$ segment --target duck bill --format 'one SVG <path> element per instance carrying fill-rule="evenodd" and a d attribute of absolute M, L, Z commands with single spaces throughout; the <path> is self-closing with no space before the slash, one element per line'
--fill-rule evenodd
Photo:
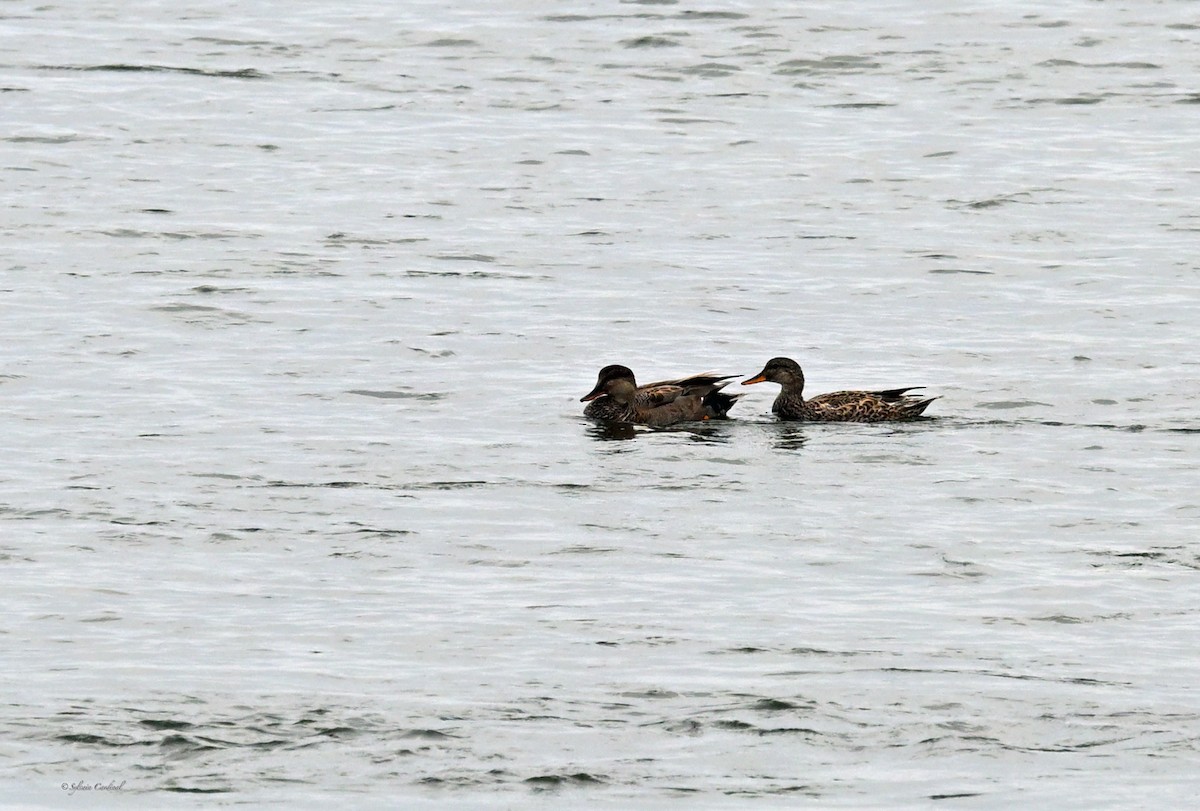
<path fill-rule="evenodd" d="M 601 385 L 597 384 L 595 388 L 584 397 L 580 398 L 580 402 L 586 402 L 594 400 L 606 393 Z"/>
<path fill-rule="evenodd" d="M 761 372 L 748 380 L 742 381 L 741 385 L 748 385 L 766 382 L 765 373 Z"/>

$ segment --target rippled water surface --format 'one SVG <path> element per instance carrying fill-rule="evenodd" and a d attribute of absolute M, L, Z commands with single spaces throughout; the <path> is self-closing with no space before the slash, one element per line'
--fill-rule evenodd
<path fill-rule="evenodd" d="M 0 781 L 5 807 L 549 807 L 1162 808 L 1187 806 L 1200 788 L 1198 380 L 1200 20 L 1194 3 L 861 3 L 521 2 L 36 4 L 18 1 L 0 7 L 1 231 L 0 555 L 4 584 Z M 923 385 L 939 396 L 925 421 L 901 425 L 779 425 L 768 412 L 775 386 L 748 387 L 729 421 L 660 431 L 600 428 L 582 420 L 580 402 L 602 364 L 626 363 L 646 381 L 711 369 L 750 376 L 775 354 L 800 360 L 812 390 Z"/>

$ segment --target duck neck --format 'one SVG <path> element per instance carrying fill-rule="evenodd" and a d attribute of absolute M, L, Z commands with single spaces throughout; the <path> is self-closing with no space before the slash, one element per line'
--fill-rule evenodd
<path fill-rule="evenodd" d="M 803 402 L 803 392 L 805 384 L 805 380 L 803 374 L 793 375 L 787 376 L 784 380 L 780 381 L 781 385 L 781 394 L 792 400 Z"/>
<path fill-rule="evenodd" d="M 622 405 L 627 405 L 632 399 L 636 390 L 636 384 L 630 380 L 617 380 L 610 385 L 607 392 L 616 402 Z"/>

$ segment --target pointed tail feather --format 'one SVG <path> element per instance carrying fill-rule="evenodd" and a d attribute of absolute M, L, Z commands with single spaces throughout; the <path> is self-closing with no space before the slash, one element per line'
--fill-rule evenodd
<path fill-rule="evenodd" d="M 914 399 L 910 403 L 906 403 L 902 406 L 906 415 L 910 417 L 916 417 L 922 415 L 925 410 L 934 400 L 939 399 L 940 395 L 918 400 Z"/>
<path fill-rule="evenodd" d="M 870 392 L 888 402 L 896 402 L 908 399 L 905 396 L 907 392 L 925 388 L 921 386 L 910 387 Z"/>
<path fill-rule="evenodd" d="M 703 401 L 708 418 L 726 418 L 730 410 L 744 394 L 729 394 L 721 391 L 728 383 L 722 382 L 714 386 L 709 392 L 704 395 Z"/>
<path fill-rule="evenodd" d="M 714 372 L 705 372 L 700 374 L 682 378 L 666 381 L 662 381 L 662 384 L 680 386 L 685 388 L 709 386 L 715 386 L 739 376 L 737 375 L 721 375 Z"/>

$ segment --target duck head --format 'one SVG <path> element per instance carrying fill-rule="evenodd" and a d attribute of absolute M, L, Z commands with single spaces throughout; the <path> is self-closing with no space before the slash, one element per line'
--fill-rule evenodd
<path fill-rule="evenodd" d="M 788 388 L 794 388 L 798 385 L 801 390 L 804 384 L 804 376 L 800 366 L 793 360 L 783 357 L 775 357 L 768 361 L 762 370 L 752 378 L 742 381 L 742 385 L 749 385 L 764 382 L 774 382 Z"/>
<path fill-rule="evenodd" d="M 635 378 L 631 370 L 625 366 L 617 365 L 609 365 L 600 370 L 597 382 L 593 390 L 581 398 L 581 403 L 594 400 L 604 395 L 612 396 L 619 402 L 627 402 L 632 396 L 636 388 Z"/>

